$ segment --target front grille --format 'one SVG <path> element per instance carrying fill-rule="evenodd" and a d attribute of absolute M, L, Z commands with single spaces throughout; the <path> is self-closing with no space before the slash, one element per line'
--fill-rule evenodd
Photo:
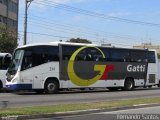
<path fill-rule="evenodd" d="M 156 75 L 154 74 L 149 74 L 149 83 L 155 83 L 156 79 Z"/>

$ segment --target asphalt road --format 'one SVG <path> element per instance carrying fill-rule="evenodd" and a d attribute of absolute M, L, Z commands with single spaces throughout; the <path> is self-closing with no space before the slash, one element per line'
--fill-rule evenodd
<path fill-rule="evenodd" d="M 133 91 L 118 91 L 110 92 L 107 90 L 84 92 L 62 92 L 58 94 L 53 94 L 49 95 L 43 94 L 39 95 L 35 93 L 32 92 L 30 93 L 17 94 L 11 93 L 0 93 L 0 107 L 4 106 L 3 105 L 2 103 L 3 101 L 7 101 L 8 108 L 9 107 L 18 107 L 31 106 L 48 105 L 59 104 L 78 103 L 89 102 L 106 101 L 119 100 L 124 99 L 139 98 L 143 98 L 159 97 L 160 95 L 160 89 L 158 88 L 152 88 L 148 89 L 137 89 Z"/>
<path fill-rule="evenodd" d="M 39 120 L 160 120 L 160 106 L 156 106 L 158 107 L 150 107 L 134 109 L 121 110 L 117 111 L 105 112 L 90 114 L 79 115 L 67 116 L 60 117 L 48 118 L 44 119 L 46 118 L 38 119 Z"/>

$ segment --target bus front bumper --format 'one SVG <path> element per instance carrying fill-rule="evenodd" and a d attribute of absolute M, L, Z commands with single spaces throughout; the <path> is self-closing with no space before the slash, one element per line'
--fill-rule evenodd
<path fill-rule="evenodd" d="M 6 89 L 11 90 L 31 90 L 32 88 L 32 84 L 9 84 L 11 85 L 6 85 Z"/>

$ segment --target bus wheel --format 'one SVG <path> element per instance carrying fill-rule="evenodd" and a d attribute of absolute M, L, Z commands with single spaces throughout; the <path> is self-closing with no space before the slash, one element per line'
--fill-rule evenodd
<path fill-rule="evenodd" d="M 50 80 L 46 81 L 44 88 L 45 92 L 45 93 L 50 94 L 57 93 L 59 88 L 59 85 L 57 81 L 53 80 Z"/>
<path fill-rule="evenodd" d="M 3 86 L 2 82 L 0 80 L 0 92 L 2 90 Z"/>
<path fill-rule="evenodd" d="M 157 86 L 160 87 L 160 80 Z"/>
<path fill-rule="evenodd" d="M 127 78 L 125 81 L 124 85 L 123 90 L 130 91 L 128 90 L 133 90 L 134 86 L 134 82 L 132 78 Z"/>

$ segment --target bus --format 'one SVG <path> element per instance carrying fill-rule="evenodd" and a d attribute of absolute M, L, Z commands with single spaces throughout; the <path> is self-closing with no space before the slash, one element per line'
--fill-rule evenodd
<path fill-rule="evenodd" d="M 56 93 L 61 90 L 65 89 L 69 89 L 102 88 L 107 88 L 110 90 L 116 90 L 120 89 L 125 90 L 131 90 L 137 87 L 151 87 L 159 84 L 158 75 L 158 60 L 156 50 L 126 48 L 106 47 L 90 44 L 71 43 L 65 42 L 51 42 L 53 43 L 33 44 L 27 45 L 17 48 L 14 53 L 13 58 L 8 70 L 7 74 L 7 78 L 6 87 L 11 90 L 34 90 L 38 93 L 48 93 L 46 94 Z"/>
<path fill-rule="evenodd" d="M 5 88 L 6 77 L 6 73 L 12 57 L 13 56 L 9 53 L 0 53 L 0 90 L 3 88 Z"/>

